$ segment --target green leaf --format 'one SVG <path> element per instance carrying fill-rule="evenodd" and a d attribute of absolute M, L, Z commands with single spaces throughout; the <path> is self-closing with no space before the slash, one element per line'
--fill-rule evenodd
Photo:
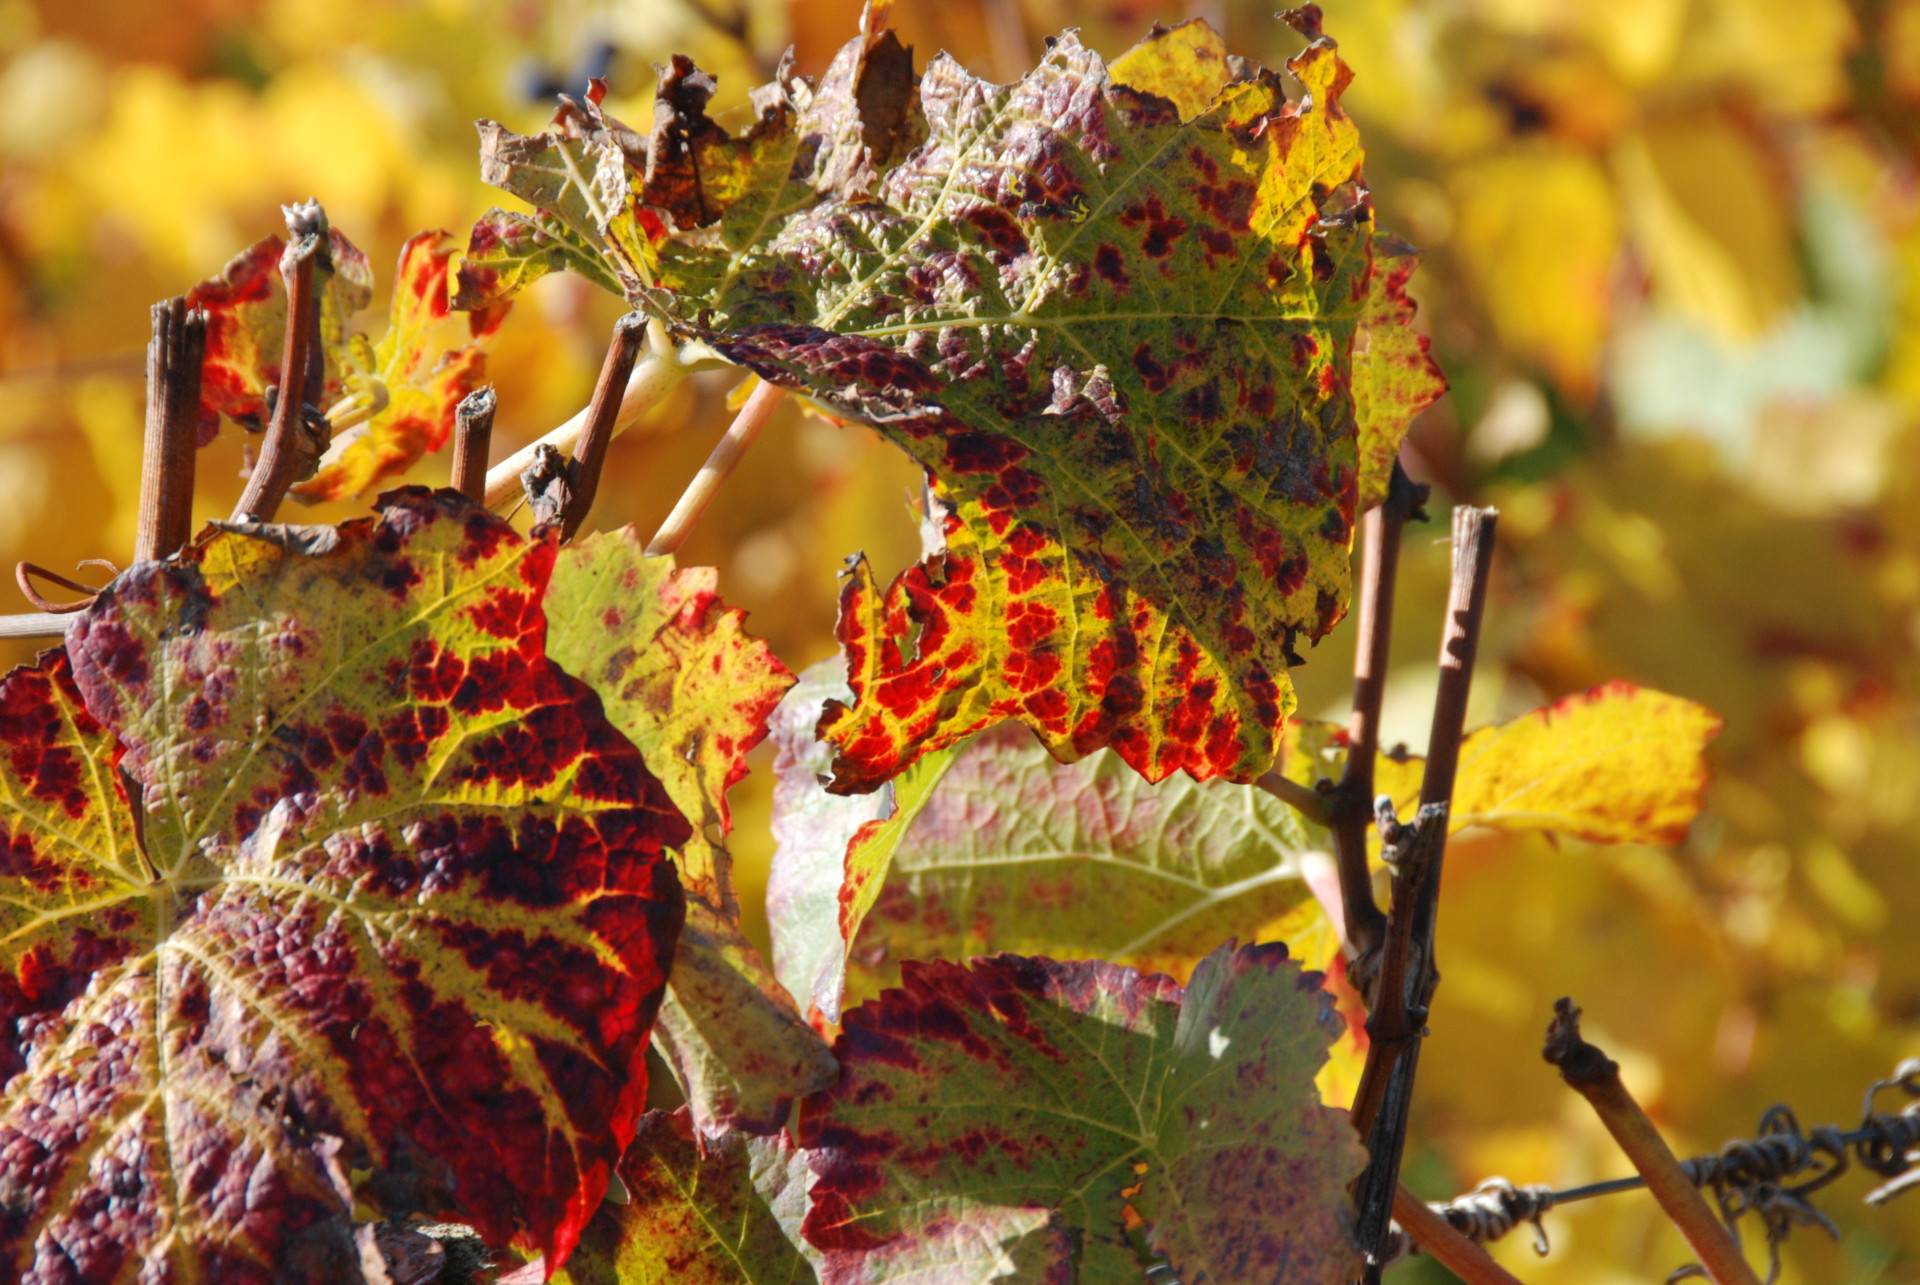
<path fill-rule="evenodd" d="M 488 119 L 478 122 L 482 179 L 527 201 L 542 213 L 539 223 L 548 236 L 569 246 L 569 260 L 577 247 L 591 247 L 595 263 L 591 277 L 616 282 L 621 292 L 634 298 L 652 278 L 650 238 L 643 226 L 657 227 L 657 218 L 641 211 L 628 163 L 629 150 L 641 148 L 642 141 L 624 126 L 603 116 L 595 99 L 582 102 L 564 96 L 552 131 L 527 139 Z M 496 216 L 490 213 L 481 222 L 490 223 Z"/>
<path fill-rule="evenodd" d="M 865 796 L 841 800 L 823 790 L 806 759 L 813 710 L 831 693 L 832 661 L 806 674 L 776 718 L 776 847 L 771 890 L 822 885 L 826 896 L 769 898 L 777 959 L 790 941 L 815 941 L 811 978 L 844 968 L 855 1001 L 895 982 L 902 959 L 962 959 L 993 952 L 1099 959 L 1182 976 L 1225 938 L 1285 940 L 1301 951 L 1303 938 L 1323 936 L 1323 918 L 1301 874 L 1302 855 L 1332 849 L 1327 833 L 1256 787 L 1178 779 L 1150 787 L 1110 752 L 1062 765 L 1016 728 L 995 729 L 917 766 L 892 787 L 914 803 L 869 826 L 857 807 Z M 812 1000 L 829 1021 L 838 1015 L 836 986 L 813 983 Z M 860 819 L 858 830 L 808 820 L 837 807 Z M 838 902 L 842 935 L 823 932 L 815 918 Z M 850 887 L 854 867 L 861 866 L 866 886 Z"/>
<path fill-rule="evenodd" d="M 644 1052 L 683 912 L 667 847 L 685 840 L 687 825 L 589 690 L 546 659 L 542 598 L 556 549 L 552 538 L 528 540 L 452 493 L 413 489 L 385 496 L 379 519 L 318 528 L 263 526 L 206 533 L 174 560 L 134 566 L 70 625 L 66 650 L 1 681 L 0 1062 L 13 1074 L 0 1098 L 0 1257 L 10 1278 L 113 1280 L 159 1263 L 193 1280 L 358 1279 L 353 1202 L 457 1215 L 498 1244 L 512 1238 L 564 1261 L 644 1105 Z"/>
<path fill-rule="evenodd" d="M 1110 746 L 1151 781 L 1181 771 L 1251 781 L 1271 766 L 1293 692 L 1286 676 L 1297 638 L 1316 639 L 1345 611 L 1349 544 L 1362 495 L 1420 400 L 1400 385 L 1363 417 L 1378 371 L 1403 368 L 1411 347 L 1438 392 L 1424 348 L 1397 335 L 1409 311 L 1376 266 L 1357 132 L 1339 103 L 1349 75 L 1329 40 L 1317 38 L 1287 65 L 1307 94 L 1290 101 L 1279 75 L 1213 58 L 1203 68 L 1192 29 L 1155 33 L 1165 58 L 1130 55 L 1125 64 L 1176 101 L 1111 74 L 1071 33 L 1053 42 L 1040 66 L 1009 87 L 982 82 L 942 56 L 916 85 L 891 33 L 866 34 L 848 46 L 817 88 L 784 76 L 755 95 L 757 118 L 747 134 L 719 136 L 678 65 L 663 82 L 655 134 L 623 188 L 647 228 L 647 284 L 634 291 L 680 332 L 829 409 L 879 428 L 928 469 L 944 513 L 944 547 L 882 591 L 862 560 L 842 592 L 840 636 L 850 662 L 851 707 L 830 706 L 821 731 L 836 746 L 835 790 L 875 789 L 923 756 L 1006 718 L 1031 725 L 1063 760 Z M 593 185 L 563 191 L 527 179 L 507 187 L 571 223 Z M 570 131 L 490 146 L 558 156 L 577 144 Z M 677 174 L 670 204 L 648 204 L 662 174 Z"/>
<path fill-rule="evenodd" d="M 1339 1026 L 1317 974 L 1303 973 L 1279 945 L 1221 949 L 1202 961 L 1185 993 L 1169 979 L 1103 963 L 1065 963 L 1013 956 L 904 966 L 904 985 L 849 1013 L 836 1048 L 844 1073 L 834 1088 L 803 1106 L 799 1141 L 817 1156 L 805 1235 L 824 1252 L 829 1281 L 840 1264 L 915 1250 L 936 1237 L 1001 1245 L 1008 1213 L 1049 1211 L 1075 1240 L 1078 1280 L 1130 1281 L 1156 1265 L 1181 1281 L 1237 1281 L 1266 1278 L 1282 1263 L 1288 1282 L 1345 1281 L 1357 1266 L 1344 1223 L 1351 1213 L 1345 1188 L 1366 1160 L 1344 1112 L 1320 1105 L 1312 1081 Z M 981 1277 L 933 1272 L 923 1279 L 962 1281 Z"/>
<path fill-rule="evenodd" d="M 450 307 L 468 312 L 498 309 L 525 288 L 550 272 L 571 269 L 611 292 L 619 293 L 619 282 L 607 272 L 593 243 L 585 240 L 558 219 L 543 213 L 532 216 L 493 208 L 473 225 L 466 252 L 457 270 L 455 291 Z"/>
<path fill-rule="evenodd" d="M 746 772 L 746 755 L 767 734 L 767 719 L 794 678 L 765 644 L 744 633 L 745 614 L 720 603 L 712 568 L 676 569 L 671 558 L 646 558 L 639 534 L 629 527 L 576 541 L 561 550 L 548 600 L 550 657 L 597 690 L 613 723 L 635 744 L 695 831 L 680 850 L 689 912 L 655 1038 L 686 1091 L 698 1130 L 711 1137 L 733 1127 L 768 1133 L 784 1124 L 792 1101 L 832 1080 L 836 1067 L 826 1046 L 804 1021 L 742 929 L 724 838 L 731 825 L 725 794 Z"/>
<path fill-rule="evenodd" d="M 618 1169 L 631 1198 L 624 1204 L 608 1204 L 591 1223 L 560 1281 L 591 1285 L 617 1281 L 624 1285 L 809 1285 L 818 1278 L 798 1229 L 807 1209 L 808 1161 L 784 1131 L 762 1138 L 731 1132 L 716 1138 L 698 1137 L 686 1110 L 647 1113 Z"/>

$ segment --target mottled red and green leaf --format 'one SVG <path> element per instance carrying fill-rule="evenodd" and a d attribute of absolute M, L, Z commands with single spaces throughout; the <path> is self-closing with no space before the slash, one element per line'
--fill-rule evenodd
<path fill-rule="evenodd" d="M 1014 726 L 992 729 L 952 751 L 928 757 L 888 788 L 906 804 L 879 822 L 859 810 L 865 800 L 832 797 L 816 781 L 825 753 L 807 754 L 812 712 L 796 706 L 776 722 L 776 848 L 769 906 L 777 958 L 805 955 L 812 966 L 803 990 L 828 1020 L 838 1019 L 841 977 L 851 1003 L 896 982 L 902 960 L 936 958 L 961 960 L 999 951 L 1064 958 L 1096 958 L 1182 977 L 1223 939 L 1284 940 L 1295 945 L 1322 933 L 1322 917 L 1303 877 L 1301 858 L 1332 847 L 1327 833 L 1255 786 L 1176 779 L 1151 787 L 1108 751 L 1063 765 Z M 817 709 L 829 693 L 830 661 L 806 675 L 789 700 Z M 838 903 L 838 933 L 804 919 Z M 831 891 L 810 899 L 790 893 L 816 884 Z"/>
<path fill-rule="evenodd" d="M 1408 317 L 1376 257 L 1357 134 L 1339 101 L 1349 75 L 1328 40 L 1317 38 L 1288 66 L 1307 93 L 1290 99 L 1278 75 L 1227 61 L 1193 27 L 1158 32 L 1114 74 L 1070 34 L 1052 43 L 1041 65 L 1011 86 L 988 85 L 943 56 L 914 84 L 904 49 L 884 31 L 849 44 L 817 87 L 786 78 L 755 95 L 755 123 L 740 137 L 716 137 L 683 68 L 662 82 L 674 129 L 612 149 L 616 128 L 489 143 L 489 155 L 555 156 L 599 138 L 598 163 L 626 154 L 625 207 L 592 200 L 607 177 L 554 186 L 552 164 L 517 175 L 490 161 L 489 176 L 635 262 L 628 294 L 729 358 L 885 433 L 927 467 L 944 510 L 944 547 L 883 590 L 859 561 L 843 590 L 841 628 L 854 702 L 829 708 L 821 730 L 838 748 L 834 789 L 869 791 L 922 756 L 1003 719 L 1024 721 L 1063 760 L 1109 746 L 1151 780 L 1176 772 L 1250 780 L 1270 767 L 1292 695 L 1286 671 L 1297 640 L 1321 637 L 1345 611 L 1353 518 L 1421 400 L 1398 386 L 1383 406 L 1362 410 L 1387 356 L 1417 347 L 1429 397 L 1439 388 L 1422 346 L 1369 330 L 1404 329 Z M 686 188 L 687 156 L 707 159 L 717 182 Z"/>
<path fill-rule="evenodd" d="M 1004 955 L 971 963 L 908 963 L 901 986 L 848 1013 L 836 1048 L 844 1073 L 833 1089 L 803 1105 L 799 1135 L 817 1174 L 803 1233 L 824 1252 L 829 1281 L 836 1263 L 913 1252 L 943 1238 L 972 1244 L 976 1260 L 992 1247 L 1005 1247 L 1009 1215 L 1026 1215 L 1024 1240 L 1033 1234 L 1033 1215 L 1052 1216 L 1074 1246 L 1073 1280 L 1134 1280 L 1154 1266 L 1179 1280 L 1265 1280 L 1283 1262 L 1289 1282 L 1345 1281 L 1357 1266 L 1344 1224 L 1351 1213 L 1345 1189 L 1366 1158 L 1343 1112 L 1320 1105 L 1312 1081 L 1339 1026 L 1317 974 L 1302 972 L 1279 944 L 1220 950 L 1201 961 L 1186 992 L 1169 979 L 1099 962 L 1071 963 Z M 938 1281 L 983 1280 L 979 1273 L 929 1276 Z M 1016 1279 L 1048 1279 L 1037 1269 Z"/>
<path fill-rule="evenodd" d="M 118 1279 L 140 1268 L 221 1281 L 358 1278 L 353 1208 L 456 1213 L 498 1243 L 514 1238 L 563 1261 L 602 1193 L 645 1099 L 644 1051 L 683 911 L 667 847 L 685 841 L 688 826 L 588 689 L 547 660 L 541 602 L 556 548 L 551 538 L 527 540 L 453 493 L 388 495 L 378 517 L 334 528 L 256 527 L 207 533 L 175 559 L 130 570 L 70 625 L 66 652 L 0 682 L 6 866 L 0 908 L 0 995 L 8 1009 L 0 1055 L 15 1073 L 0 1096 L 0 1253 L 11 1277 L 38 1282 Z"/>
<path fill-rule="evenodd" d="M 636 746 L 695 830 L 681 849 L 682 881 L 688 896 L 688 916 L 655 1040 L 685 1089 L 697 1128 L 707 1136 L 735 1127 L 764 1132 L 781 1127 L 794 1100 L 831 1080 L 835 1067 L 828 1049 L 805 1022 L 743 931 L 724 839 L 731 825 L 725 794 L 746 772 L 746 754 L 767 735 L 768 717 L 794 678 L 764 643 L 745 634 L 743 612 L 726 608 L 716 594 L 716 573 L 710 568 L 676 569 L 671 558 L 646 558 L 638 532 L 626 527 L 575 542 L 562 549 L 547 599 L 550 656 L 598 691 L 610 719 Z"/>

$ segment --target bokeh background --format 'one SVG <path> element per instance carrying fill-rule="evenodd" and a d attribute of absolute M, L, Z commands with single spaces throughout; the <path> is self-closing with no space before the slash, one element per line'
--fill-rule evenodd
<path fill-rule="evenodd" d="M 1415 291 L 1453 391 L 1414 431 L 1407 463 L 1435 486 L 1435 526 L 1409 535 L 1388 732 L 1421 745 L 1445 574 L 1444 508 L 1462 500 L 1502 506 L 1501 551 L 1474 713 L 1489 720 L 1616 676 L 1702 700 L 1725 715 L 1707 812 L 1680 850 L 1603 849 L 1531 839 L 1458 840 L 1443 901 L 1443 986 L 1421 1075 L 1408 1180 L 1439 1199 L 1493 1173 L 1563 1186 L 1624 1172 L 1622 1161 L 1537 1054 L 1552 998 L 1571 993 L 1684 1155 L 1749 1132 L 1769 1103 L 1789 1101 L 1805 1123 L 1852 1123 L 1865 1085 L 1920 1042 L 1920 0 L 1330 0 L 1325 21 L 1350 63 L 1380 221 L 1425 251 Z M 233 252 L 280 227 L 279 202 L 316 195 L 386 277 L 403 238 L 422 227 L 463 231 L 494 200 L 476 176 L 474 117 L 538 129 L 556 92 L 605 74 L 613 113 L 644 127 L 658 60 L 689 51 L 737 105 L 791 44 L 802 71 L 818 72 L 858 19 L 856 0 L 423 0 L 0 0 L 0 563 L 125 562 L 133 539 L 147 305 L 217 271 Z M 786 407 L 687 546 L 795 670 L 829 654 L 838 560 L 864 548 L 887 575 L 915 556 L 914 472 L 892 447 Z M 899 0 L 895 24 L 924 58 L 940 48 L 1003 80 L 1030 65 L 1044 35 L 1071 24 L 1112 55 L 1161 20 L 1208 16 L 1240 52 L 1273 63 L 1298 45 L 1263 3 Z M 548 278 L 519 305 L 491 346 L 501 451 L 559 422 L 585 401 L 616 304 L 572 278 Z M 726 422 L 726 380 L 686 387 L 614 447 L 595 522 L 657 524 Z M 1627 1195 L 1552 1214 L 1553 1255 L 1536 1260 L 1522 1231 L 1499 1251 L 1529 1281 L 1657 1280 L 1688 1255 L 1644 1198 Z M 1785 1250 L 1788 1281 L 1920 1281 L 1920 1199 L 1866 1211 L 1856 1173 L 1820 1201 L 1843 1237 L 1801 1227 Z M 1345 698 L 1352 631 L 1341 629 L 1297 672 L 1305 713 L 1337 715 Z M 768 778 L 764 760 L 735 796 L 745 900 L 764 883 Z M 223 516 L 237 494 L 247 439 L 229 425 L 201 458 L 199 516 Z M 444 481 L 443 458 L 413 476 Z"/>

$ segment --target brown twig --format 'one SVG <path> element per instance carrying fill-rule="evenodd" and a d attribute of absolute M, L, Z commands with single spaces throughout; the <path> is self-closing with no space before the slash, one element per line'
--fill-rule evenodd
<path fill-rule="evenodd" d="M 152 335 L 147 352 L 146 410 L 140 496 L 133 560 L 139 562 L 163 558 L 182 547 L 192 535 L 191 528 L 202 371 L 207 323 L 207 313 L 188 309 L 182 296 L 152 305 Z"/>
<path fill-rule="evenodd" d="M 500 509 L 522 500 L 521 474 L 535 463 L 543 446 L 567 454 L 575 449 L 585 429 L 593 408 L 589 406 L 535 440 L 494 464 L 487 470 L 484 502 L 488 508 Z M 650 355 L 636 363 L 625 388 L 613 427 L 614 436 L 626 430 L 686 376 L 687 368 L 674 353 Z"/>
<path fill-rule="evenodd" d="M 1379 721 L 1390 651 L 1393 603 L 1402 528 L 1410 518 L 1422 518 L 1427 489 L 1412 482 L 1396 461 L 1385 501 L 1363 518 L 1363 567 L 1357 611 L 1353 698 L 1348 727 L 1348 753 L 1342 779 L 1334 789 L 1330 811 L 1342 897 L 1344 929 L 1356 984 L 1366 994 L 1377 971 L 1377 957 L 1385 939 L 1386 919 L 1375 902 L 1368 860 L 1368 830 L 1373 817 L 1374 772 L 1379 742 Z"/>
<path fill-rule="evenodd" d="M 647 332 L 647 317 L 635 311 L 620 318 L 613 327 L 609 344 L 580 435 L 573 450 L 569 481 L 571 494 L 561 520 L 563 538 L 571 538 L 590 511 L 630 375 Z"/>
<path fill-rule="evenodd" d="M 1519 1285 L 1518 1279 L 1497 1263 L 1482 1246 L 1453 1227 L 1443 1214 L 1420 1200 L 1404 1187 L 1395 1187 L 1392 1208 L 1393 1217 L 1419 1248 L 1469 1285 Z"/>
<path fill-rule="evenodd" d="M 1424 1034 L 1425 963 L 1418 929 L 1420 896 L 1446 832 L 1447 807 L 1423 807 L 1412 824 L 1402 827 L 1383 804 L 1380 822 L 1383 835 L 1383 857 L 1394 870 L 1391 909 L 1367 1025 L 1369 1036 L 1368 1057 L 1350 1110 L 1356 1129 L 1368 1135 L 1381 1115 L 1393 1072 L 1398 1069 L 1400 1056 Z"/>
<path fill-rule="evenodd" d="M 770 419 L 786 391 L 779 386 L 762 380 L 741 406 L 734 419 L 646 547 L 646 556 L 662 556 L 677 552 L 722 485 Z"/>
<path fill-rule="evenodd" d="M 1565 1082 L 1584 1097 L 1642 1177 L 1656 1200 L 1692 1246 L 1710 1277 L 1721 1285 L 1759 1285 L 1728 1228 L 1717 1218 L 1672 1151 L 1620 1080 L 1617 1064 L 1580 1036 L 1578 1007 L 1564 997 L 1555 1003 L 1555 1016 L 1547 1031 L 1542 1057 L 1559 1070 Z"/>
<path fill-rule="evenodd" d="M 325 213 L 316 201 L 284 208 L 290 240 L 279 265 L 288 291 L 287 318 L 279 389 L 258 458 L 232 516 L 235 521 L 270 521 L 293 483 L 310 474 L 326 446 L 327 424 L 318 407 L 324 385 L 324 362 L 319 333 L 320 290 L 317 276 L 329 253 L 330 237 Z"/>
<path fill-rule="evenodd" d="M 1491 563 L 1497 520 L 1494 510 L 1462 506 L 1454 509 L 1452 579 L 1439 659 L 1440 672 L 1418 814 L 1412 825 L 1401 826 L 1386 806 L 1379 817 L 1385 852 L 1395 870 L 1386 944 L 1372 994 L 1368 1055 L 1352 1111 L 1354 1125 L 1366 1140 L 1371 1162 L 1356 1186 L 1356 1238 L 1369 1257 L 1368 1280 L 1377 1280 L 1387 1239 L 1425 1021 L 1438 978 L 1435 949 L 1438 898 L 1446 841 L 1446 826 Z"/>
<path fill-rule="evenodd" d="M 496 393 L 491 386 L 484 386 L 467 395 L 456 408 L 451 474 L 452 487 L 474 501 L 481 502 L 484 498 L 493 424 L 497 403 Z"/>

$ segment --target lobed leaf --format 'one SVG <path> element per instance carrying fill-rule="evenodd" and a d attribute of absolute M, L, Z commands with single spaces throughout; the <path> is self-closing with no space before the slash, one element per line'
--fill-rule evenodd
<path fill-rule="evenodd" d="M 1302 875 L 1301 857 L 1331 849 L 1327 834 L 1260 789 L 1223 782 L 1169 781 L 1150 787 L 1110 752 L 1062 765 L 1015 728 L 995 729 L 915 767 L 894 787 L 914 803 L 859 829 L 793 821 L 836 806 L 804 762 L 812 712 L 827 697 L 835 662 L 809 671 L 788 699 L 795 707 L 776 716 L 776 834 L 772 889 L 826 885 L 834 898 L 769 898 L 777 960 L 784 943 L 829 935 L 803 917 L 839 901 L 839 934 L 815 947 L 808 991 L 822 1018 L 836 1020 L 843 983 L 860 999 L 895 981 L 902 959 L 964 959 L 993 952 L 1099 959 L 1182 976 L 1225 938 L 1285 940 L 1301 951 L 1303 938 L 1320 935 L 1323 919 Z M 837 806 L 855 812 L 861 800 L 848 798 Z"/>
<path fill-rule="evenodd" d="M 1569 697 L 1502 724 L 1476 729 L 1462 740 L 1449 826 L 1453 832 L 1476 826 L 1506 832 L 1545 831 L 1605 843 L 1676 844 L 1699 813 L 1709 776 L 1705 747 L 1719 731 L 1721 719 L 1706 706 L 1617 680 Z M 1305 785 L 1322 776 L 1338 779 L 1347 752 L 1344 731 L 1331 724 L 1306 723 L 1288 731 L 1295 750 L 1287 773 Z M 1376 786 L 1404 817 L 1416 806 L 1424 761 L 1414 755 L 1382 756 L 1376 764 Z"/>
<path fill-rule="evenodd" d="M 1065 963 L 1006 955 L 960 964 L 909 963 L 902 986 L 849 1013 L 835 1047 L 844 1072 L 834 1088 L 803 1106 L 799 1134 L 817 1175 L 803 1232 L 824 1253 L 826 1280 L 858 1280 L 857 1265 L 878 1256 L 911 1256 L 945 1239 L 1010 1251 L 1029 1243 L 1039 1215 L 1051 1215 L 1072 1244 L 1078 1280 L 1134 1280 L 1151 1269 L 1181 1280 L 1236 1281 L 1267 1277 L 1282 1263 L 1289 1281 L 1344 1281 L 1357 1264 L 1343 1222 L 1350 1214 L 1346 1188 L 1366 1159 L 1343 1112 L 1320 1105 L 1312 1082 L 1339 1024 L 1315 974 L 1303 973 L 1278 944 L 1218 950 L 1199 965 L 1185 993 L 1169 979 L 1103 963 Z M 982 1276 L 932 1270 L 919 1279 L 960 1282 Z"/>
<path fill-rule="evenodd" d="M 630 130 L 600 113 L 599 99 L 604 87 L 595 82 L 596 91 L 583 102 L 564 95 L 551 131 L 530 138 L 518 136 L 490 119 L 478 122 L 482 180 L 522 197 L 540 213 L 533 227 L 551 241 L 564 246 L 569 267 L 582 262 L 593 279 L 615 282 L 619 291 L 633 298 L 651 279 L 651 251 L 644 225 L 658 227 L 657 219 L 641 210 L 629 167 L 629 154 L 643 150 L 643 142 Z M 492 249 L 491 232 L 505 230 L 509 240 L 532 241 L 525 223 L 502 230 L 497 211 L 483 217 L 473 239 L 484 253 Z M 503 283 L 483 275 L 492 262 L 483 257 L 480 276 L 462 280 L 462 294 L 478 291 L 489 303 L 498 302 Z"/>
<path fill-rule="evenodd" d="M 1411 311 L 1390 270 L 1377 266 L 1357 133 L 1338 101 L 1350 74 L 1322 37 L 1287 64 L 1307 93 L 1290 101 L 1278 75 L 1226 59 L 1204 26 L 1156 33 L 1112 72 L 1069 33 L 1016 85 L 990 86 L 942 56 L 915 86 L 909 56 L 889 32 L 867 32 L 845 48 L 817 88 L 784 74 L 756 95 L 754 125 L 729 137 L 704 116 L 709 87 L 679 62 L 664 79 L 650 141 L 582 108 L 538 140 L 488 133 L 485 173 L 627 264 L 627 293 L 728 358 L 887 434 L 927 468 L 945 513 L 944 547 L 882 591 L 859 560 L 843 589 L 840 633 L 855 701 L 829 707 L 820 731 L 836 746 L 835 790 L 870 791 L 917 760 L 1000 720 L 1025 721 L 1062 760 L 1110 746 L 1144 776 L 1253 779 L 1270 766 L 1292 694 L 1286 671 L 1296 637 L 1321 637 L 1345 610 L 1353 517 L 1414 412 L 1441 388 L 1422 345 L 1399 334 Z"/>
<path fill-rule="evenodd" d="M 526 539 L 454 494 L 413 489 L 384 496 L 379 517 L 334 528 L 259 526 L 212 531 L 170 561 L 133 567 L 70 625 L 66 650 L 0 681 L 5 892 L 0 899 L 0 1054 L 11 1076 L 0 1095 L 0 1248 L 10 1279 L 111 1280 L 142 1270 L 220 1281 L 359 1278 L 353 1206 L 455 1213 L 497 1243 L 513 1237 L 562 1262 L 599 1199 L 645 1100 L 644 1052 L 683 912 L 667 846 L 685 841 L 687 824 L 588 689 L 547 660 L 541 602 L 556 549 L 552 537 Z"/>
<path fill-rule="evenodd" d="M 765 644 L 744 633 L 744 612 L 725 608 L 715 593 L 716 573 L 710 568 L 676 569 L 670 558 L 647 558 L 639 535 L 630 527 L 573 542 L 561 550 L 547 602 L 550 624 L 548 655 L 597 690 L 613 723 L 637 746 L 679 810 L 696 824 L 681 851 L 682 883 L 688 895 L 688 915 L 657 1032 L 658 1045 L 685 1089 L 699 1132 L 712 1137 L 732 1127 L 767 1133 L 784 1125 L 792 1101 L 832 1080 L 836 1064 L 742 931 L 724 838 L 731 825 L 725 794 L 746 772 L 746 755 L 767 734 L 767 719 L 794 678 Z"/>

